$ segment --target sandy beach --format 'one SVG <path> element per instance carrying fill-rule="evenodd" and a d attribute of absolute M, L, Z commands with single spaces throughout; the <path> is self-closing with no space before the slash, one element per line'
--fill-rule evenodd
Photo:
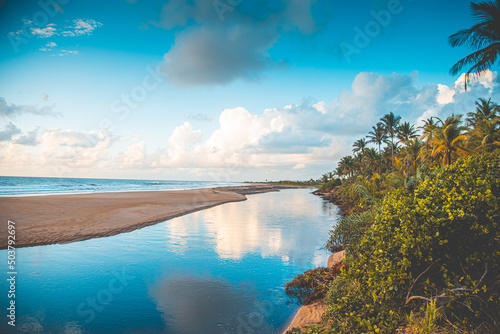
<path fill-rule="evenodd" d="M 189 213 L 230 202 L 242 201 L 246 199 L 245 195 L 272 191 L 276 191 L 275 187 L 254 185 L 248 186 L 172 191 L 127 192 L 57 195 L 17 197 L 0 197 L 0 220 L 6 223 L 1 224 L 1 235 L 6 236 L 0 240 L 0 249 L 7 249 L 7 220 L 15 222 L 16 230 L 16 248 L 32 246 L 74 242 L 89 239 L 109 236 L 131 231 Z"/>

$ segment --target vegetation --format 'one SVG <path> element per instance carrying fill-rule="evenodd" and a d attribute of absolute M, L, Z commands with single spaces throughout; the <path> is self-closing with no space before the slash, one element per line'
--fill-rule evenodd
<path fill-rule="evenodd" d="M 500 0 L 491 0 L 480 3 L 471 3 L 473 15 L 479 22 L 472 27 L 461 31 L 449 37 L 449 42 L 452 47 L 461 46 L 466 46 L 477 51 L 472 53 L 458 62 L 451 68 L 450 73 L 454 75 L 458 74 L 466 67 L 470 66 L 465 77 L 465 89 L 470 81 L 470 75 L 479 75 L 494 65 L 500 52 Z"/>
<path fill-rule="evenodd" d="M 453 115 L 443 120 L 435 117 L 428 119 L 418 128 L 393 114 L 388 114 L 374 127 L 366 139 L 356 141 L 353 147 L 353 155 L 342 158 L 334 172 L 328 173 L 322 188 L 326 191 L 333 191 L 335 200 L 344 207 L 344 216 L 331 232 L 326 247 L 332 251 L 347 250 L 344 270 L 333 280 L 327 281 L 328 289 L 327 298 L 328 310 L 323 325 L 308 328 L 304 333 L 394 333 L 397 328 L 412 328 L 405 333 L 500 333 L 500 199 L 500 107 L 490 100 L 479 99 L 472 111 L 465 116 Z M 295 296 L 304 292 L 308 297 L 317 293 L 303 276 L 295 286 Z M 369 147 L 367 143 L 376 144 L 376 149 Z M 324 284 L 318 295 L 324 295 Z M 313 277 L 313 272 L 308 272 L 306 277 Z M 296 298 L 300 303 L 306 299 Z"/>
<path fill-rule="evenodd" d="M 305 187 L 314 187 L 321 186 L 322 184 L 321 180 L 314 180 L 312 179 L 308 181 L 293 181 L 287 180 L 273 181 L 259 182 L 245 181 L 245 183 L 257 183 L 262 184 L 262 183 L 281 186 Z"/>
<path fill-rule="evenodd" d="M 346 250 L 346 256 L 333 280 L 327 269 L 316 269 L 299 276 L 287 286 L 291 295 L 300 303 L 326 294 L 327 311 L 321 324 L 302 329 L 294 329 L 291 333 L 500 333 L 500 107 L 492 101 L 481 98 L 467 115 L 452 115 L 444 119 L 430 117 L 418 128 L 390 112 L 382 117 L 365 138 L 355 141 L 352 155 L 342 158 L 335 171 L 323 175 L 321 190 L 341 206 L 344 216 L 332 230 L 326 247 L 332 251 Z M 472 4 L 472 12 L 478 23 L 449 37 L 451 47 L 467 46 L 475 51 L 454 65 L 450 71 L 454 75 L 469 67 L 465 75 L 465 90 L 472 76 L 478 76 L 496 63 L 500 50 L 500 0 L 491 0 Z"/>

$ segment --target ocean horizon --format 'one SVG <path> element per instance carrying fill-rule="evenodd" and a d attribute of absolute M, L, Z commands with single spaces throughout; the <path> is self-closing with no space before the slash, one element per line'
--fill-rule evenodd
<path fill-rule="evenodd" d="M 0 197 L 13 196 L 26 196 L 43 195 L 66 194 L 92 193 L 111 192 L 140 191 L 184 190 L 224 186 L 242 185 L 241 182 L 200 181 L 162 180 L 120 179 L 82 178 L 44 177 L 22 177 L 0 176 Z"/>

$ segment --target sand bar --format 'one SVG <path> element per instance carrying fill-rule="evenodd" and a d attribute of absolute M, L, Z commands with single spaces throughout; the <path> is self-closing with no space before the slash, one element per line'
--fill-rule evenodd
<path fill-rule="evenodd" d="M 0 204 L 1 236 L 0 243 L 0 249 L 7 248 L 7 220 L 15 222 L 16 230 L 15 248 L 60 243 L 66 243 L 94 238 L 110 236 L 148 226 L 179 216 L 225 203 L 246 200 L 245 194 L 251 194 L 272 191 L 277 191 L 271 186 L 262 186 L 255 185 L 250 186 L 171 191 L 124 192 L 14 197 L 0 197 Z"/>

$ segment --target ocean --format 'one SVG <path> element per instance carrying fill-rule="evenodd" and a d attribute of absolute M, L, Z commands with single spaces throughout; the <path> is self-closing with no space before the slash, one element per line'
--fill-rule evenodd
<path fill-rule="evenodd" d="M 63 194 L 84 193 L 107 192 L 136 191 L 180 190 L 215 187 L 222 186 L 241 185 L 241 183 L 229 182 L 205 181 L 183 181 L 159 180 L 110 179 L 72 178 L 32 177 L 8 177 L 0 176 L 0 196 L 46 195 L 53 194 Z"/>

